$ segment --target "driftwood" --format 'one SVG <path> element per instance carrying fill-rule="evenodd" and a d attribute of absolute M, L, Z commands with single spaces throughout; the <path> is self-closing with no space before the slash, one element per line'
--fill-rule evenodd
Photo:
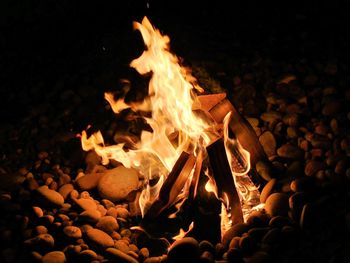
<path fill-rule="evenodd" d="M 208 156 L 210 165 L 212 170 L 212 175 L 216 185 L 218 198 L 220 198 L 225 204 L 228 200 L 227 208 L 231 214 L 231 218 L 232 224 L 241 223 L 243 222 L 243 215 L 240 200 L 237 192 L 232 174 L 226 154 L 225 149 L 224 142 L 222 138 L 220 138 L 214 142 L 207 147 Z"/>
<path fill-rule="evenodd" d="M 207 116 L 210 116 L 212 120 L 219 124 L 223 122 L 224 117 L 230 112 L 232 112 L 229 127 L 244 149 L 250 153 L 251 171 L 248 173 L 253 183 L 262 187 L 264 182 L 260 177 L 255 170 L 256 163 L 259 161 L 267 161 L 267 157 L 262 147 L 254 130 L 251 126 L 249 122 L 241 115 L 230 101 L 226 97 L 226 93 L 221 93 L 219 94 L 215 94 L 198 96 L 198 103 L 194 106 L 194 110 L 198 110 L 199 108 L 205 112 Z M 239 158 L 237 161 L 239 162 Z"/>
<path fill-rule="evenodd" d="M 189 177 L 192 170 L 196 162 L 196 158 L 193 154 L 189 154 L 185 152 L 183 152 L 178 159 L 173 168 L 166 179 L 161 187 L 159 194 L 156 200 L 152 203 L 150 207 L 145 214 L 145 218 L 150 219 L 154 218 L 160 215 L 162 211 L 168 208 L 176 202 L 180 193 Z"/>

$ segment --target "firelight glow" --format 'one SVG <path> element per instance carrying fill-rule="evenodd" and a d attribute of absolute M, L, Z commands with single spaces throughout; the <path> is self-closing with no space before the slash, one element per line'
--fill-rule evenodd
<path fill-rule="evenodd" d="M 218 133 L 215 129 L 215 123 L 202 118 L 195 114 L 191 106 L 197 102 L 197 93 L 203 92 L 202 88 L 198 86 L 195 78 L 190 74 L 188 70 L 180 65 L 178 58 L 169 51 L 169 37 L 161 34 L 159 30 L 154 28 L 145 16 L 141 23 L 135 22 L 133 27 L 141 32 L 146 49 L 140 57 L 132 61 L 130 66 L 134 68 L 142 75 L 152 72 L 149 84 L 148 96 L 140 103 L 126 103 L 123 98 L 115 100 L 112 94 L 106 93 L 105 98 L 109 103 L 113 111 L 117 114 L 126 109 L 136 112 L 150 112 L 152 115 L 142 116 L 152 129 L 152 132 L 142 131 L 139 141 L 135 143 L 131 149 L 125 149 L 124 143 L 106 146 L 101 132 L 97 132 L 88 138 L 86 131 L 82 131 L 81 138 L 82 146 L 85 151 L 93 150 L 102 157 L 102 162 L 105 166 L 111 160 L 115 160 L 121 163 L 126 167 L 131 167 L 136 169 L 144 176 L 146 183 L 139 200 L 142 215 L 144 215 L 148 205 L 157 197 L 164 180 L 172 169 L 175 163 L 183 151 L 194 153 L 196 157 L 200 151 L 205 151 L 205 147 L 210 144 L 213 138 L 217 137 Z M 250 168 L 249 153 L 240 147 L 247 161 L 243 174 L 233 170 L 233 177 L 246 175 Z M 160 178 L 154 186 L 147 184 L 150 180 Z M 243 193 L 241 197 L 242 202 L 250 197 Z M 227 140 L 228 144 L 234 142 Z M 240 146 L 238 142 L 234 144 Z"/>

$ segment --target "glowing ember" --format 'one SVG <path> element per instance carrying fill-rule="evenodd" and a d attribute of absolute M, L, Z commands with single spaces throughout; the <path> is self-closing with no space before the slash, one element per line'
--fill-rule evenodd
<path fill-rule="evenodd" d="M 145 186 L 140 196 L 139 203 L 143 216 L 147 208 L 157 197 L 164 182 L 180 155 L 184 151 L 198 156 L 213 139 L 218 137 L 220 132 L 215 123 L 202 118 L 195 114 L 191 107 L 198 102 L 195 94 L 204 90 L 196 84 L 195 79 L 184 67 L 180 66 L 177 57 L 169 52 L 169 37 L 163 35 L 151 25 L 150 21 L 145 17 L 141 23 L 134 23 L 134 28 L 140 31 L 147 49 L 143 53 L 140 57 L 131 62 L 131 67 L 135 68 L 142 75 L 152 72 L 149 84 L 149 95 L 140 103 L 127 103 L 122 99 L 115 100 L 112 94 L 106 93 L 105 98 L 109 103 L 113 111 L 117 114 L 126 109 L 139 113 L 148 112 L 148 117 L 143 117 L 152 129 L 152 132 L 142 131 L 139 141 L 134 143 L 130 149 L 126 149 L 123 143 L 107 146 L 100 131 L 87 138 L 87 133 L 83 131 L 81 137 L 82 146 L 85 151 L 94 150 L 101 156 L 103 164 L 108 164 L 109 160 L 115 160 L 121 163 L 126 167 L 132 167 L 138 170 L 145 178 Z M 226 131 L 224 135 L 227 155 L 229 159 L 232 173 L 239 191 L 245 215 L 255 206 L 258 205 L 259 193 L 256 188 L 249 180 L 247 174 L 250 168 L 249 153 L 242 148 L 238 141 L 228 137 L 227 127 L 229 120 L 229 115 L 225 122 Z M 231 157 L 233 151 L 239 151 L 244 161 L 242 171 L 238 171 Z M 180 196 L 186 198 L 193 174 L 192 172 Z M 227 200 L 222 200 L 226 210 L 222 213 L 223 221 L 229 212 L 230 205 Z M 207 183 L 206 190 L 215 192 L 215 181 Z M 153 179 L 158 179 L 157 183 L 153 187 L 148 183 Z"/>

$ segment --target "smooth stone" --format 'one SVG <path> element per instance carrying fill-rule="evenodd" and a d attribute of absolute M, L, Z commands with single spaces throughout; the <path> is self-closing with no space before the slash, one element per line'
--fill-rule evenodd
<path fill-rule="evenodd" d="M 106 233 L 98 229 L 92 228 L 94 229 L 89 229 L 86 233 L 88 239 L 93 243 L 103 248 L 113 247 L 114 246 L 114 242 L 112 238 Z"/>
<path fill-rule="evenodd" d="M 123 165 L 118 167 L 107 171 L 105 173 L 99 181 L 98 186 L 98 190 L 102 198 L 108 199 L 113 202 L 123 200 L 127 198 L 130 193 L 138 188 L 139 180 L 138 172 L 134 169 L 125 168 Z"/>
<path fill-rule="evenodd" d="M 315 174 L 320 170 L 322 170 L 326 168 L 326 164 L 323 162 L 315 160 L 312 160 L 308 161 L 305 167 L 305 169 L 304 171 L 306 176 L 311 176 Z"/>
<path fill-rule="evenodd" d="M 206 251 L 208 251 L 212 253 L 213 254 L 215 254 L 215 248 L 212 243 L 206 240 L 202 240 L 199 244 L 199 249 L 201 254 Z"/>
<path fill-rule="evenodd" d="M 243 237 L 240 240 L 239 245 L 241 249 L 244 254 L 251 254 L 256 249 L 257 245 L 254 239 L 248 235 Z"/>
<path fill-rule="evenodd" d="M 118 207 L 116 208 L 117 210 L 117 217 L 120 218 L 126 219 L 128 218 L 130 214 L 129 212 L 126 208 L 122 207 Z"/>
<path fill-rule="evenodd" d="M 199 245 L 197 240 L 191 237 L 185 237 L 181 239 L 174 242 L 170 248 L 168 254 L 168 258 L 169 262 L 175 263 L 176 262 L 196 262 L 199 258 Z"/>
<path fill-rule="evenodd" d="M 272 132 L 268 131 L 266 131 L 259 137 L 259 141 L 263 148 L 267 156 L 272 156 L 276 154 L 276 146 L 277 144 L 274 136 Z"/>
<path fill-rule="evenodd" d="M 231 249 L 235 248 L 240 249 L 240 243 L 241 237 L 237 237 L 237 236 L 233 238 L 232 239 L 229 244 L 229 249 Z"/>
<path fill-rule="evenodd" d="M 53 251 L 44 255 L 42 259 L 42 263 L 63 263 L 67 262 L 66 258 L 64 253 L 60 251 Z"/>
<path fill-rule="evenodd" d="M 227 252 L 226 257 L 227 261 L 226 262 L 242 263 L 246 262 L 243 259 L 243 255 L 241 250 L 236 248 L 230 248 Z M 217 262 L 216 260 L 215 262 Z"/>
<path fill-rule="evenodd" d="M 245 258 L 245 263 L 267 263 L 271 262 L 271 258 L 267 252 L 263 251 L 256 251 L 251 257 Z"/>
<path fill-rule="evenodd" d="M 101 217 L 101 215 L 99 211 L 95 210 L 87 210 L 79 214 L 79 218 L 84 221 L 86 221 L 92 223 L 97 223 Z"/>
<path fill-rule="evenodd" d="M 115 241 L 114 246 L 117 249 L 125 253 L 128 253 L 130 250 L 128 245 L 126 241 L 127 240 L 120 239 L 122 240 L 119 240 Z"/>
<path fill-rule="evenodd" d="M 25 241 L 24 244 L 30 247 L 40 250 L 40 251 L 45 250 L 49 250 L 53 248 L 55 243 L 54 240 L 54 238 L 49 234 L 41 234 L 37 236 L 32 238 Z"/>
<path fill-rule="evenodd" d="M 214 263 L 214 256 L 211 252 L 207 251 L 203 252 L 200 256 L 200 263 Z"/>
<path fill-rule="evenodd" d="M 61 186 L 58 191 L 62 196 L 64 199 L 65 200 L 66 200 L 70 193 L 74 190 L 74 186 L 71 184 L 65 184 Z"/>
<path fill-rule="evenodd" d="M 304 152 L 299 148 L 293 145 L 289 144 L 285 144 L 278 148 L 277 151 L 278 156 L 285 158 L 292 159 L 302 159 L 304 156 Z"/>
<path fill-rule="evenodd" d="M 110 234 L 113 232 L 118 230 L 119 228 L 118 222 L 117 222 L 116 218 L 115 218 L 111 216 L 102 216 L 98 221 L 96 225 L 96 229 L 97 228 L 109 234 Z"/>
<path fill-rule="evenodd" d="M 97 172 L 93 173 L 89 173 L 79 178 L 76 182 L 76 183 L 81 190 L 91 190 L 97 187 L 99 181 L 102 177 L 105 174 L 102 172 Z"/>
<path fill-rule="evenodd" d="M 119 217 L 118 216 L 118 212 L 117 208 L 113 207 L 112 207 L 108 209 L 106 215 L 111 216 L 115 218 Z"/>
<path fill-rule="evenodd" d="M 268 227 L 255 227 L 257 228 L 253 228 L 248 231 L 248 235 L 258 242 L 262 239 L 262 237 L 272 228 Z"/>
<path fill-rule="evenodd" d="M 298 126 L 299 122 L 299 115 L 295 113 L 291 113 L 286 115 L 285 115 L 282 120 L 283 120 L 283 123 L 289 126 L 293 127 Z"/>
<path fill-rule="evenodd" d="M 97 259 L 97 253 L 92 250 L 89 249 L 81 251 L 79 253 L 79 262 L 89 263 Z"/>
<path fill-rule="evenodd" d="M 288 217 L 280 216 L 276 216 L 272 218 L 271 219 L 269 223 L 269 226 L 272 227 L 277 227 L 281 228 L 285 226 L 290 225 L 291 223 L 290 219 Z"/>
<path fill-rule="evenodd" d="M 270 181 L 272 179 L 271 172 L 271 168 L 266 162 L 260 161 L 256 163 L 256 170 L 259 175 L 266 181 Z"/>
<path fill-rule="evenodd" d="M 80 228 L 75 226 L 67 226 L 65 227 L 64 227 L 63 231 L 64 233 L 67 237 L 72 238 L 78 239 L 82 237 L 82 233 Z"/>
<path fill-rule="evenodd" d="M 39 194 L 42 199 L 41 202 L 42 200 L 45 204 L 57 206 L 62 206 L 64 203 L 64 198 L 57 192 L 53 190 L 49 189 L 47 185 L 45 185 L 38 187 L 36 190 Z"/>
<path fill-rule="evenodd" d="M 279 215 L 283 216 L 287 216 L 289 208 L 289 204 L 288 197 L 286 194 L 282 193 L 272 193 L 267 199 L 265 204 L 265 208 L 266 212 L 272 216 L 276 216 Z"/>
<path fill-rule="evenodd" d="M 272 194 L 277 183 L 277 181 L 276 179 L 272 179 L 266 184 L 261 192 L 260 197 L 260 201 L 261 203 L 265 203 L 268 197 Z"/>
<path fill-rule="evenodd" d="M 150 252 L 149 252 L 148 248 L 144 247 L 140 249 L 138 254 L 141 261 L 144 259 L 148 258 L 150 256 Z"/>
<path fill-rule="evenodd" d="M 95 210 L 97 209 L 97 205 L 95 201 L 92 199 L 80 198 L 78 199 L 73 199 L 76 204 L 83 210 Z"/>
<path fill-rule="evenodd" d="M 138 260 L 137 260 L 131 256 L 115 248 L 107 248 L 106 251 L 111 258 L 117 262 L 126 263 L 138 263 Z"/>
<path fill-rule="evenodd" d="M 299 177 L 301 178 L 297 178 L 291 182 L 290 187 L 290 189 L 294 192 L 305 192 L 309 191 L 313 189 L 315 185 L 314 178 L 312 177 Z"/>
<path fill-rule="evenodd" d="M 274 111 L 268 111 L 270 112 L 265 112 L 261 114 L 260 119 L 266 122 L 270 122 L 269 123 L 277 121 L 282 119 L 282 117 L 281 113 Z"/>
<path fill-rule="evenodd" d="M 271 229 L 266 233 L 262 239 L 263 244 L 264 243 L 271 244 L 276 244 L 281 241 L 281 236 L 282 238 L 281 231 L 279 228 L 274 228 L 272 229 Z"/>
<path fill-rule="evenodd" d="M 249 227 L 246 223 L 239 223 L 234 225 L 231 228 L 225 232 L 222 239 L 222 243 L 225 248 L 227 248 L 229 244 L 233 237 L 240 236 L 244 233 L 248 231 Z"/>

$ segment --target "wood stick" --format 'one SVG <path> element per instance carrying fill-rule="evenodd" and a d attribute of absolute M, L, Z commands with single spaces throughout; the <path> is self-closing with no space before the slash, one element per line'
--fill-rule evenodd
<path fill-rule="evenodd" d="M 209 114 L 214 121 L 218 123 L 222 123 L 225 116 L 230 112 L 232 112 L 230 121 L 229 125 L 230 129 L 234 134 L 244 149 L 250 153 L 250 158 L 252 170 L 248 173 L 254 184 L 257 185 L 263 186 L 264 180 L 256 173 L 255 168 L 257 161 L 263 161 L 268 162 L 267 156 L 263 149 L 255 132 L 248 121 L 241 115 L 230 101 L 226 97 L 225 93 L 199 96 L 197 96 L 203 110 L 209 112 Z"/>
<path fill-rule="evenodd" d="M 178 196 L 182 190 L 185 184 L 188 179 L 196 161 L 196 157 L 192 154 L 189 154 L 183 151 L 168 176 L 165 180 L 161 188 L 158 196 L 156 200 L 152 204 L 145 214 L 145 218 L 151 219 L 156 217 L 163 211 L 167 208 L 171 206 L 176 201 Z"/>
<path fill-rule="evenodd" d="M 228 200 L 229 209 L 231 213 L 231 218 L 232 224 L 241 223 L 243 222 L 243 215 L 240 200 L 237 192 L 232 174 L 226 154 L 225 149 L 224 142 L 222 138 L 220 138 L 207 147 L 208 156 L 210 165 L 212 170 L 212 176 L 215 181 L 218 193 L 218 197 L 222 200 L 226 199 L 225 195 L 227 196 Z"/>

